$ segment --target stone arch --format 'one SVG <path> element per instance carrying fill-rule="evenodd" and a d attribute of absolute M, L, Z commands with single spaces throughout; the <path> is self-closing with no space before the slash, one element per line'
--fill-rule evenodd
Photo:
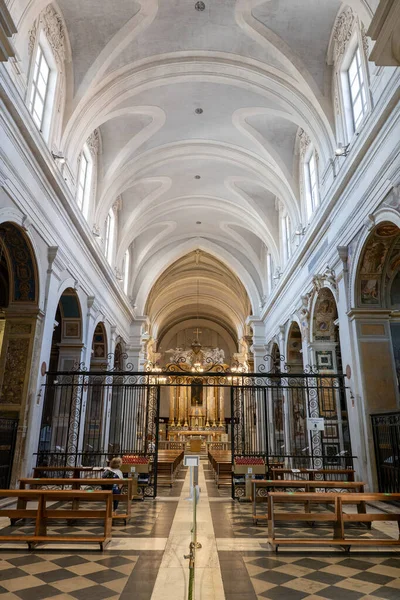
<path fill-rule="evenodd" d="M 337 320 L 338 314 L 336 299 L 331 289 L 327 287 L 322 287 L 315 296 L 311 313 L 311 326 L 310 339 L 314 355 L 312 358 L 312 364 L 316 366 L 319 371 L 326 371 L 341 372 L 342 368 L 340 348 L 339 332 Z"/>
<path fill-rule="evenodd" d="M 297 321 L 292 321 L 289 327 L 287 338 L 286 349 L 286 362 L 290 368 L 291 372 L 303 372 L 302 342 L 301 330 L 299 325 Z"/>
<path fill-rule="evenodd" d="M 91 370 L 94 369 L 104 368 L 106 364 L 107 366 L 108 355 L 107 334 L 105 326 L 103 322 L 99 321 L 96 326 L 93 334 L 91 350 L 91 357 L 90 366 Z"/>
<path fill-rule="evenodd" d="M 35 371 L 35 360 L 37 346 L 36 339 L 40 335 L 41 321 L 38 304 L 39 290 L 37 260 L 31 244 L 23 229 L 14 223 L 6 221 L 0 224 L 0 418 L 13 419 L 19 423 L 18 428 L 14 456 L 10 456 L 9 470 L 7 480 L 13 485 L 20 472 L 24 444 L 23 431 L 28 408 L 27 404 L 31 382 L 31 373 Z"/>

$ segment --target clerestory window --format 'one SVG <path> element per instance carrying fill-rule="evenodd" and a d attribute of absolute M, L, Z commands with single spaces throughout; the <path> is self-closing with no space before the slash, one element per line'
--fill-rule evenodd
<path fill-rule="evenodd" d="M 88 148 L 85 146 L 81 154 L 78 177 L 77 190 L 77 194 L 76 198 L 78 206 L 86 218 L 88 217 L 90 201 L 92 174 L 92 160 Z"/>
<path fill-rule="evenodd" d="M 37 48 L 32 81 L 31 91 L 29 105 L 29 109 L 38 128 L 42 130 L 46 111 L 49 107 L 47 102 L 49 89 L 50 77 L 50 68 L 45 56 L 42 46 L 39 44 Z"/>
<path fill-rule="evenodd" d="M 347 73 L 350 99 L 351 104 L 353 132 L 357 130 L 367 111 L 367 99 L 363 72 L 361 60 L 360 48 L 357 47 L 351 60 Z"/>

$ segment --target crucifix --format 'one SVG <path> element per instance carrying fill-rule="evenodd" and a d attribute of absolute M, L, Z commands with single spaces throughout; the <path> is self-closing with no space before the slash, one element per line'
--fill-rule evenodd
<path fill-rule="evenodd" d="M 197 339 L 198 339 L 199 334 L 203 333 L 200 331 L 202 330 L 199 330 L 198 326 L 194 331 L 194 333 Z"/>

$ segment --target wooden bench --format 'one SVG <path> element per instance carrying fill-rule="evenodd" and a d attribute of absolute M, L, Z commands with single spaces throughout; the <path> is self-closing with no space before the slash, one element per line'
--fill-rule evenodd
<path fill-rule="evenodd" d="M 315 480 L 316 475 L 324 480 L 334 476 L 339 478 L 343 481 L 344 477 L 349 481 L 354 481 L 355 477 L 355 473 L 354 469 L 307 469 L 303 468 L 299 469 L 290 469 L 276 468 L 270 466 L 269 471 L 271 479 L 284 479 L 286 475 L 291 475 L 290 479 L 293 480 L 294 475 L 302 479 Z"/>
<path fill-rule="evenodd" d="M 56 473 L 54 476 L 60 478 L 60 473 L 62 473 L 64 477 L 70 477 L 75 479 L 80 478 L 82 473 L 86 476 L 92 473 L 92 477 L 101 477 L 105 467 L 97 467 L 71 466 L 67 467 L 49 466 L 42 466 L 38 467 L 33 467 L 33 478 L 43 477 L 46 473 L 48 477 L 52 477 L 51 473 Z M 67 475 L 67 473 L 71 473 L 71 475 Z"/>
<path fill-rule="evenodd" d="M 71 543 L 98 543 L 102 551 L 111 540 L 112 534 L 112 503 L 113 495 L 111 491 L 53 490 L 23 490 L 0 490 L 0 498 L 14 498 L 18 501 L 22 500 L 25 506 L 21 508 L 17 507 L 13 508 L 8 506 L 0 509 L 0 516 L 8 517 L 13 522 L 22 519 L 35 519 L 35 530 L 33 534 L 26 534 L 0 535 L 0 543 L 7 542 L 26 542 L 30 550 L 40 543 L 66 542 Z M 95 535 L 85 534 L 69 536 L 61 535 L 48 535 L 47 530 L 48 520 L 64 520 L 68 521 L 83 520 L 93 520 L 95 519 L 104 521 L 104 530 L 102 535 Z M 66 503 L 75 501 L 82 502 L 104 502 L 105 507 L 100 510 L 91 508 L 83 510 L 78 510 L 71 508 L 57 508 L 47 507 L 47 502 L 59 502 Z M 35 509 L 27 507 L 27 501 L 38 501 L 38 505 Z"/>
<path fill-rule="evenodd" d="M 352 545 L 363 546 L 387 546 L 400 545 L 400 539 L 386 538 L 350 538 L 345 535 L 345 522 L 362 522 L 371 524 L 375 521 L 397 521 L 400 533 L 400 511 L 396 513 L 379 513 L 349 514 L 343 512 L 343 506 L 352 504 L 357 506 L 361 503 L 366 504 L 372 502 L 400 502 L 400 493 L 395 494 L 373 493 L 318 493 L 292 492 L 288 493 L 272 492 L 268 494 L 268 510 L 270 517 L 268 524 L 269 541 L 276 550 L 282 545 L 292 545 L 342 546 L 347 552 Z M 314 522 L 331 522 L 333 529 L 333 538 L 319 537 L 315 539 L 275 537 L 275 524 L 277 522 L 295 522 L 299 521 Z M 310 509 L 306 512 L 301 513 L 285 512 L 275 512 L 276 503 L 301 503 L 302 505 L 323 504 L 335 506 L 333 512 L 313 513 Z"/>
<path fill-rule="evenodd" d="M 218 488 L 222 485 L 231 485 L 232 479 L 232 455 L 230 451 L 208 451 L 208 458 L 213 471 L 214 478 Z"/>
<path fill-rule="evenodd" d="M 303 489 L 308 493 L 316 493 L 316 490 L 322 489 L 329 490 L 349 490 L 364 493 L 365 482 L 331 481 L 315 481 L 285 480 L 260 480 L 252 479 L 253 523 L 257 524 L 258 520 L 269 520 L 270 516 L 267 507 L 267 514 L 257 514 L 257 502 L 267 501 L 267 497 L 257 497 L 257 488 L 265 489 L 271 491 L 281 488 L 286 489 L 294 489 L 292 488 Z M 359 513 L 365 513 L 366 509 L 365 504 L 360 503 L 357 508 Z M 307 502 L 304 506 L 308 507 Z"/>
<path fill-rule="evenodd" d="M 184 452 L 180 450 L 162 450 L 158 452 L 157 461 L 157 476 L 158 482 L 162 485 L 167 485 L 172 486 L 183 460 Z"/>
<path fill-rule="evenodd" d="M 126 509 L 125 513 L 112 514 L 113 520 L 124 520 L 126 525 L 131 517 L 131 504 L 133 493 L 133 480 L 129 478 L 120 479 L 80 478 L 75 479 L 71 478 L 23 478 L 19 480 L 19 489 L 39 489 L 45 486 L 59 486 L 63 489 L 67 486 L 74 490 L 81 489 L 83 486 L 92 488 L 106 485 L 110 487 L 115 484 L 121 487 L 127 487 L 127 492 L 120 494 L 113 494 L 113 500 L 126 504 Z M 26 508 L 26 500 L 19 498 L 17 508 Z M 73 500 L 73 507 L 76 511 L 79 507 L 79 499 Z"/>

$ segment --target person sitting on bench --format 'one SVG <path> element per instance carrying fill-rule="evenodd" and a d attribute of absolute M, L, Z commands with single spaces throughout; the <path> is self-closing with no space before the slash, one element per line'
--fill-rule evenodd
<path fill-rule="evenodd" d="M 106 467 L 103 473 L 102 478 L 113 479 L 123 479 L 123 474 L 120 468 L 122 464 L 122 459 L 118 457 L 111 459 L 109 467 Z M 113 494 L 121 494 L 121 486 L 115 483 L 111 486 L 107 486 L 103 485 L 102 488 L 103 489 L 113 490 Z M 113 500 L 113 509 L 114 513 L 116 512 L 119 504 L 119 500 Z"/>

